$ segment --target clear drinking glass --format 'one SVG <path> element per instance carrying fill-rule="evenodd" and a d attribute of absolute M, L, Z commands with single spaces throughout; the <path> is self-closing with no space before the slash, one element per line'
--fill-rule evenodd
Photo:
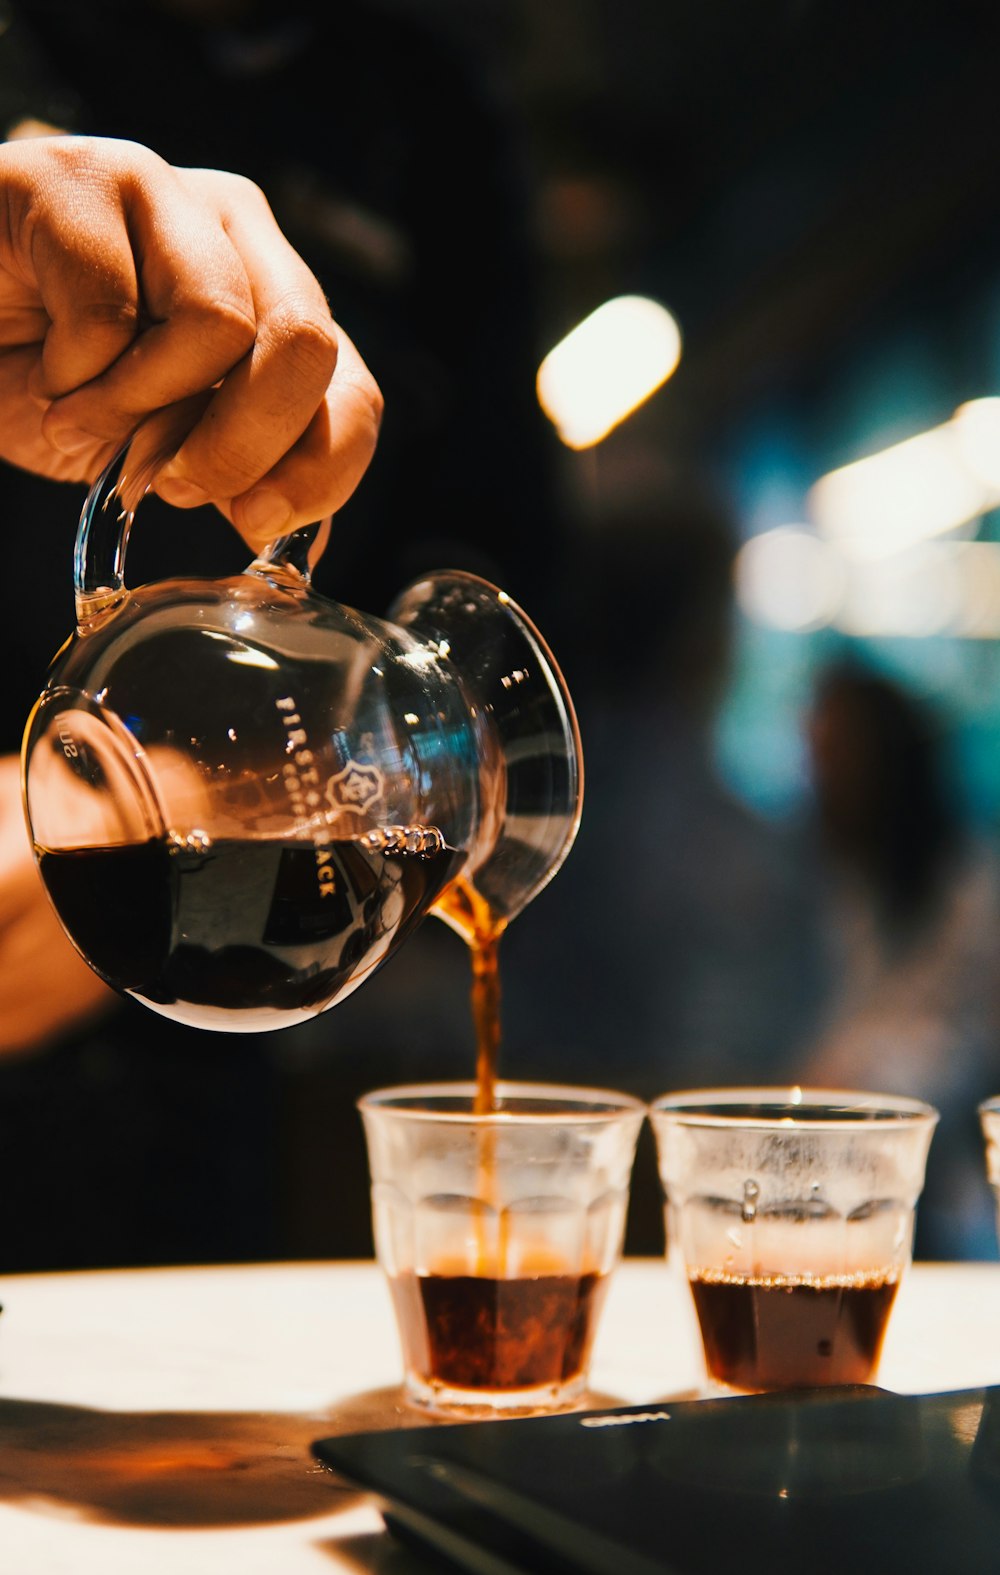
<path fill-rule="evenodd" d="M 557 1410 L 571 1405 L 585 1389 L 594 1334 L 610 1276 L 620 1257 L 633 1159 L 645 1106 L 628 1096 L 605 1090 L 500 1082 L 494 1111 L 475 1112 L 475 1084 L 431 1084 L 378 1090 L 359 1100 L 368 1145 L 376 1252 L 391 1289 L 402 1349 L 407 1390 L 412 1402 L 436 1411 L 473 1415 Z"/>
<path fill-rule="evenodd" d="M 868 1093 L 758 1087 L 693 1091 L 663 1096 L 650 1107 L 664 1192 L 668 1256 L 690 1286 L 710 1379 L 723 1386 L 750 1391 L 871 1381 L 876 1372 L 885 1331 L 900 1279 L 911 1258 L 915 1210 L 938 1112 L 917 1100 Z"/>

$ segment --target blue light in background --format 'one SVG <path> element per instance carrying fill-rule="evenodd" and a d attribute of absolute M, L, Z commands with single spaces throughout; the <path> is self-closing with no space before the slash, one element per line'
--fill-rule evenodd
<path fill-rule="evenodd" d="M 979 828 L 1000 824 L 1000 641 L 937 636 L 915 638 L 859 637 L 828 629 L 800 634 L 765 628 L 735 614 L 731 678 L 715 722 L 715 756 L 719 774 L 729 790 L 756 811 L 771 818 L 792 815 L 809 805 L 810 785 L 803 726 L 816 679 L 827 663 L 849 654 L 924 698 L 936 711 L 950 747 L 956 787 L 969 820 Z M 778 400 L 758 410 L 731 433 L 719 466 L 743 539 L 780 526 L 808 522 L 808 491 L 821 474 L 945 421 L 962 401 L 1000 390 L 1000 280 L 987 295 L 970 304 L 961 322 L 906 325 L 845 361 L 821 392 L 808 401 Z M 981 521 L 977 539 L 1000 540 L 998 516 L 995 510 Z"/>

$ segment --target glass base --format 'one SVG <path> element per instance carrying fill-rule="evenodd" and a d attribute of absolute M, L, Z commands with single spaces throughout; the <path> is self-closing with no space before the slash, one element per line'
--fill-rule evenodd
<path fill-rule="evenodd" d="M 758 1381 L 739 1384 L 717 1377 L 709 1371 L 699 1389 L 699 1397 L 704 1398 L 727 1398 L 765 1394 L 792 1394 L 805 1391 L 814 1391 L 829 1388 L 871 1387 L 877 1385 L 877 1368 L 873 1367 L 865 1374 L 827 1378 L 812 1376 L 786 1382 L 777 1382 L 763 1377 Z"/>
<path fill-rule="evenodd" d="M 499 1390 L 462 1388 L 411 1373 L 406 1379 L 405 1391 L 408 1402 L 422 1411 L 456 1420 L 483 1420 L 548 1414 L 575 1409 L 586 1391 L 586 1378 L 583 1373 L 565 1381 L 541 1384 L 523 1388 Z"/>

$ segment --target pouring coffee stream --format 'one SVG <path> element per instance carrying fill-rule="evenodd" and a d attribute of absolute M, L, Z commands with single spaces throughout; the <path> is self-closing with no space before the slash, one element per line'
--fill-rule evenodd
<path fill-rule="evenodd" d="M 501 1009 L 498 948 L 507 921 L 494 913 L 472 885 L 459 876 L 443 893 L 435 910 L 464 940 L 469 950 L 472 974 L 471 1005 L 476 1045 L 476 1093 L 474 1109 L 476 1114 L 487 1114 L 495 1109 L 495 1090 L 501 1035 Z"/>
<path fill-rule="evenodd" d="M 497 1107 L 496 1089 L 501 1035 L 501 1011 L 498 946 L 506 921 L 496 915 L 471 885 L 460 876 L 443 894 L 436 910 L 461 936 L 468 946 L 472 972 L 471 1005 L 476 1047 L 474 1115 L 489 1116 Z M 476 1196 L 497 1210 L 496 1131 L 486 1123 L 476 1130 L 477 1157 Z M 476 1214 L 476 1270 L 480 1277 L 498 1273 L 505 1265 L 507 1247 L 506 1234 L 502 1232 L 495 1254 L 491 1252 L 488 1229 L 482 1214 Z"/>
<path fill-rule="evenodd" d="M 264 1030 L 282 1027 L 329 1009 L 371 975 L 428 911 L 445 919 L 471 947 L 481 1098 L 491 1103 L 499 1029 L 496 948 L 503 929 L 556 872 L 577 833 L 583 764 L 573 707 L 558 668 L 533 625 L 505 593 L 473 575 L 451 570 L 429 575 L 402 592 L 384 622 L 323 598 L 309 584 L 315 525 L 276 542 L 237 576 L 172 579 L 129 590 L 123 578 L 129 526 L 144 484 L 141 466 L 129 475 L 124 450 L 93 486 L 82 511 L 74 558 L 78 627 L 58 655 L 24 733 L 24 804 L 42 878 L 64 927 L 84 957 L 106 981 L 170 1018 L 215 1029 Z"/>

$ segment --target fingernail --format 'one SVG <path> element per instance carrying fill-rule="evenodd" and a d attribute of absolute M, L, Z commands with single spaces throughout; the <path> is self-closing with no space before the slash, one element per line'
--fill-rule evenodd
<path fill-rule="evenodd" d="M 276 491 L 266 487 L 256 489 L 245 495 L 232 511 L 240 530 L 263 541 L 269 541 L 282 534 L 290 523 L 293 513 L 292 505 Z"/>
<path fill-rule="evenodd" d="M 93 448 L 99 440 L 92 434 L 84 432 L 78 429 L 68 427 L 60 430 L 47 430 L 47 435 L 56 448 L 66 455 L 75 455 Z"/>
<path fill-rule="evenodd" d="M 155 491 L 167 502 L 177 506 L 196 506 L 210 502 L 209 496 L 205 490 L 193 482 L 177 478 L 171 478 L 162 471 L 155 479 Z"/>

